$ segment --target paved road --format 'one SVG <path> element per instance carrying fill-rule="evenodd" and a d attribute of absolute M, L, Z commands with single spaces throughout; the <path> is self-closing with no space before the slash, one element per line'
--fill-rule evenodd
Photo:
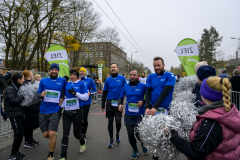
<path fill-rule="evenodd" d="M 127 134 L 125 126 L 122 127 L 120 134 L 122 140 L 120 144 L 115 144 L 113 148 L 110 149 L 106 147 L 109 142 L 109 136 L 107 130 L 107 120 L 101 110 L 99 105 L 92 105 L 90 110 L 89 121 L 89 128 L 87 134 L 87 148 L 84 154 L 79 154 L 79 142 L 74 138 L 72 130 L 70 136 L 70 141 L 68 151 L 68 160 L 79 160 L 77 159 L 84 160 L 129 160 L 132 153 L 132 149 L 128 141 Z M 44 139 L 41 133 L 34 134 L 34 139 L 40 142 L 41 144 L 35 148 L 31 149 L 24 148 L 22 144 L 20 151 L 28 156 L 26 160 L 46 160 L 48 153 L 48 139 Z M 59 126 L 58 137 L 57 141 L 58 145 L 54 153 L 54 156 L 56 160 L 60 159 L 61 149 L 61 141 L 63 133 L 62 125 L 60 122 Z M 11 151 L 11 147 L 8 147 L 0 151 L 0 160 L 8 160 Z M 140 153 L 139 160 L 152 160 L 151 155 L 143 155 L 140 143 L 138 141 L 138 146 Z M 185 160 L 186 158 L 181 157 L 177 160 Z"/>

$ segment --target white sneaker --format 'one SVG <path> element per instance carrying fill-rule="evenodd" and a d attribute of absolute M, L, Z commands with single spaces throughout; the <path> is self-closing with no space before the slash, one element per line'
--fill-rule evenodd
<path fill-rule="evenodd" d="M 80 145 L 80 153 L 84 153 L 86 149 L 86 144 L 84 145 Z"/>

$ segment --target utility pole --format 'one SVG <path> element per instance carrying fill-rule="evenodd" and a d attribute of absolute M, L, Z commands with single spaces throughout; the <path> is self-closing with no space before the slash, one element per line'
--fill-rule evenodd
<path fill-rule="evenodd" d="M 238 68 L 238 51 L 236 51 L 236 68 Z"/>
<path fill-rule="evenodd" d="M 134 52 L 132 52 L 131 55 L 131 70 L 132 68 L 132 55 L 133 53 L 137 53 L 138 51 Z"/>

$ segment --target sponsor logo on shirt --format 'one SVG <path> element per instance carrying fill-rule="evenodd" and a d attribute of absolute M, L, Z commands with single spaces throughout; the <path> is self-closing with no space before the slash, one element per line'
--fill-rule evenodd
<path fill-rule="evenodd" d="M 117 80 L 115 81 L 120 82 L 122 80 Z"/>
<path fill-rule="evenodd" d="M 165 81 L 165 79 L 161 79 L 161 81 Z"/>
<path fill-rule="evenodd" d="M 61 83 L 56 83 L 59 85 L 61 85 Z"/>
<path fill-rule="evenodd" d="M 89 82 L 84 82 L 86 84 Z"/>
<path fill-rule="evenodd" d="M 79 89 L 79 87 L 74 87 L 75 89 Z"/>
<path fill-rule="evenodd" d="M 57 80 L 53 80 L 51 81 L 55 81 Z"/>
<path fill-rule="evenodd" d="M 140 91 L 140 89 L 135 89 L 136 91 Z"/>

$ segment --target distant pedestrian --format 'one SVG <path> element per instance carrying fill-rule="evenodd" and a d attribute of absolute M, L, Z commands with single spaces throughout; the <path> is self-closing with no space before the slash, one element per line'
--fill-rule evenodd
<path fill-rule="evenodd" d="M 221 75 L 218 77 L 222 78 L 226 78 L 230 79 L 230 75 L 228 74 L 226 70 L 223 70 Z"/>
<path fill-rule="evenodd" d="M 6 82 L 5 77 L 3 75 L 3 71 L 4 70 L 0 69 L 0 95 L 2 95 L 5 88 Z M 1 101 L 2 103 L 3 96 L 1 96 Z"/>
<path fill-rule="evenodd" d="M 46 72 L 44 76 L 42 77 L 45 78 L 49 77 L 49 71 L 48 70 L 44 71 Z"/>
<path fill-rule="evenodd" d="M 5 74 L 6 82 L 7 83 L 10 78 L 11 80 L 12 76 L 12 69 L 9 68 L 7 73 Z"/>
<path fill-rule="evenodd" d="M 142 71 L 141 76 L 139 79 L 140 83 L 142 83 L 146 85 L 147 81 L 147 77 L 145 77 L 145 72 L 143 72 Z"/>

